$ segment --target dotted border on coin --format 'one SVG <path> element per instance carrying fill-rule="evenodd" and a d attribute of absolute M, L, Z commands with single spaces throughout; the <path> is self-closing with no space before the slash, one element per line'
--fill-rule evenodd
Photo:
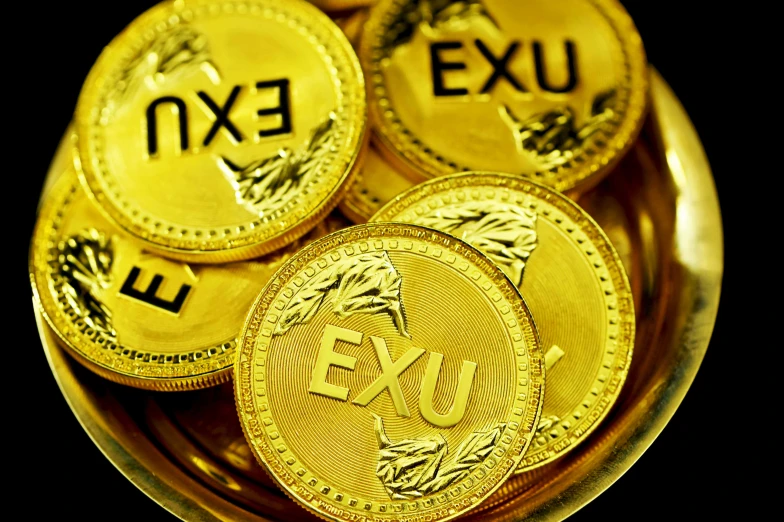
<path fill-rule="evenodd" d="M 414 522 L 428 515 L 434 520 L 448 520 L 460 515 L 492 494 L 521 460 L 530 442 L 522 434 L 533 433 L 541 413 L 544 382 L 543 358 L 533 321 L 526 307 L 498 308 L 503 315 L 513 312 L 515 317 L 504 322 L 510 330 L 520 325 L 521 333 L 512 334 L 518 368 L 517 395 L 499 445 L 504 448 L 493 464 L 471 474 L 452 487 L 430 498 L 430 505 L 421 507 L 419 500 L 382 503 L 373 511 L 373 502 L 362 501 L 342 492 L 337 492 L 301 465 L 277 430 L 265 399 L 266 344 L 257 348 L 262 337 L 271 338 L 273 328 L 262 323 L 272 324 L 280 318 L 270 309 L 280 310 L 286 304 L 279 301 L 280 295 L 289 301 L 305 282 L 302 276 L 312 277 L 329 264 L 327 256 L 355 255 L 354 245 L 359 253 L 390 248 L 411 250 L 414 243 L 400 238 L 408 233 L 415 239 L 430 237 L 440 242 L 441 248 L 420 247 L 417 252 L 438 259 L 446 252 L 453 252 L 474 262 L 478 268 L 469 276 L 494 304 L 504 297 L 509 301 L 519 297 L 519 292 L 507 276 L 479 251 L 447 234 L 417 226 L 404 224 L 368 224 L 345 229 L 318 240 L 289 260 L 262 292 L 252 308 L 241 334 L 241 347 L 235 367 L 235 400 L 245 436 L 257 459 L 279 483 L 286 494 L 317 515 L 328 520 L 341 520 L 348 516 L 361 520 L 394 520 Z M 451 506 L 433 509 L 437 501 L 444 503 L 467 493 L 474 493 Z M 489 476 L 493 482 L 475 490 L 477 480 Z M 457 260 L 455 254 L 448 254 L 445 263 L 454 264 Z M 467 262 L 457 267 L 465 273 L 469 267 Z M 483 275 L 488 279 L 483 285 L 478 282 Z M 332 495 L 325 501 L 318 495 Z M 509 436 L 509 430 L 516 432 L 516 437 Z M 525 404 L 524 409 L 516 405 L 521 401 Z M 489 295 L 492 288 L 497 295 Z M 483 477 L 473 477 L 481 472 Z"/>
<path fill-rule="evenodd" d="M 122 197 L 111 177 L 106 175 L 105 155 L 101 144 L 100 121 L 102 117 L 98 107 L 105 107 L 110 89 L 90 86 L 90 92 L 97 92 L 94 103 L 80 112 L 77 107 L 77 126 L 81 131 L 88 127 L 91 140 L 88 155 L 80 156 L 89 149 L 87 144 L 77 144 L 76 150 L 81 152 L 76 156 L 77 170 L 86 189 L 108 217 L 133 234 L 153 243 L 154 247 L 161 250 L 174 249 L 168 256 L 176 258 L 191 256 L 198 258 L 200 252 L 182 252 L 179 256 L 176 250 L 196 250 L 218 254 L 222 251 L 250 248 L 266 241 L 273 241 L 270 247 L 254 249 L 254 257 L 269 252 L 304 233 L 307 229 L 295 232 L 303 214 L 294 203 L 285 211 L 289 214 L 283 219 L 274 217 L 284 210 L 279 209 L 275 214 L 239 226 L 209 229 L 181 226 L 145 214 Z M 280 22 L 288 20 L 288 25 L 307 35 L 312 43 L 317 44 L 316 50 L 331 67 L 337 100 L 336 117 L 336 136 L 342 135 L 348 126 L 345 110 L 355 99 L 346 82 L 347 70 L 352 65 L 361 71 L 358 59 L 350 52 L 351 46 L 338 26 L 308 24 L 290 8 L 295 5 L 298 10 L 315 15 L 317 19 L 328 18 L 321 11 L 306 2 L 282 3 L 249 0 L 233 2 L 229 1 L 183 7 L 179 13 L 176 5 L 158 4 L 138 17 L 134 24 L 150 23 L 145 18 L 161 17 L 159 11 L 171 11 L 168 20 L 162 20 L 153 29 L 129 26 L 121 35 L 132 34 L 134 39 L 128 46 L 134 50 L 123 59 L 126 63 L 140 47 L 140 42 L 153 40 L 155 35 L 196 17 L 238 13 L 273 18 Z M 318 213 L 305 220 L 314 223 L 329 212 L 335 205 L 324 208 L 324 202 L 336 201 L 347 190 L 354 173 L 354 166 L 360 163 L 357 154 L 346 155 L 345 151 L 340 159 L 350 166 L 341 177 L 342 182 L 324 191 L 326 195 L 314 209 Z M 274 221 L 279 224 L 264 235 L 240 236 Z M 324 34 L 336 36 L 347 44 L 331 50 L 324 41 Z M 81 162 L 92 157 L 100 176 L 81 168 Z M 110 192 L 116 203 L 99 203 L 109 198 L 106 192 Z M 223 261 L 239 258 L 227 251 Z M 354 118 L 364 120 L 366 113 L 363 109 Z M 107 191 L 99 186 L 99 177 L 107 184 Z M 130 209 L 131 218 L 117 206 Z M 356 89 L 364 96 L 364 82 Z M 361 145 L 363 132 L 358 132 L 357 142 Z M 116 66 L 109 69 L 116 75 L 120 69 Z M 228 241 L 227 247 L 215 242 Z"/>
<path fill-rule="evenodd" d="M 642 42 L 630 16 L 619 6 L 605 0 L 587 0 L 605 17 L 621 45 L 625 84 L 618 88 L 628 94 L 621 110 L 624 115 L 620 124 L 614 122 L 620 129 L 613 135 L 602 130 L 604 136 L 611 143 L 605 143 L 604 152 L 600 154 L 592 147 L 585 147 L 575 159 L 561 166 L 533 173 L 533 178 L 562 192 L 579 186 L 583 189 L 589 188 L 596 180 L 590 183 L 585 181 L 601 169 L 607 169 L 618 160 L 631 145 L 641 128 L 641 121 L 647 109 L 648 87 L 646 60 Z M 392 14 L 396 14 L 408 0 L 389 0 L 384 4 L 377 5 L 373 12 L 383 13 L 383 20 L 381 15 L 371 16 L 360 47 L 360 58 L 364 68 L 368 73 L 369 112 L 374 123 L 374 130 L 387 152 L 393 156 L 402 155 L 406 160 L 406 171 L 421 170 L 430 178 L 456 172 L 466 172 L 475 170 L 450 161 L 423 145 L 398 118 L 387 95 L 381 63 L 385 57 L 378 43 Z M 585 163 L 585 155 L 595 159 L 590 165 L 572 169 L 573 163 Z M 549 181 L 545 175 L 555 176 L 554 182 Z M 562 175 L 567 171 L 571 171 L 569 176 Z M 390 12 L 382 12 L 385 7 Z"/>
<path fill-rule="evenodd" d="M 608 333 L 603 357 L 614 356 L 617 349 L 622 350 L 610 360 L 619 364 L 615 373 L 604 364 L 599 370 L 593 386 L 580 405 L 569 414 L 577 424 L 572 432 L 565 432 L 573 427 L 563 428 L 563 420 L 556 425 L 559 429 L 550 431 L 544 445 L 538 439 L 534 439 L 517 472 L 526 472 L 551 462 L 572 448 L 577 440 L 582 440 L 595 430 L 617 399 L 628 372 L 634 347 L 635 315 L 631 288 L 619 257 L 599 225 L 572 201 L 548 188 L 531 181 L 509 175 L 474 172 L 435 179 L 403 193 L 380 210 L 371 220 L 376 222 L 408 212 L 421 213 L 426 199 L 447 191 L 465 190 L 471 198 L 478 200 L 482 189 L 493 191 L 513 190 L 545 202 L 564 216 L 553 215 L 548 209 L 540 213 L 560 228 L 570 237 L 594 268 L 603 292 L 607 311 Z M 563 436 L 582 429 L 581 434 L 562 440 Z M 535 210 L 538 204 L 528 201 L 527 209 Z M 522 205 L 524 200 L 520 197 L 513 201 Z M 598 382 L 602 390 L 594 395 Z M 609 370 L 609 375 L 602 375 L 602 370 Z M 600 261 L 593 258 L 598 252 Z M 596 400 L 586 406 L 590 398 Z M 496 195 L 485 194 L 491 199 Z M 446 204 L 442 196 L 441 203 Z"/>
<path fill-rule="evenodd" d="M 78 361 L 106 379 L 122 384 L 144 389 L 163 391 L 192 390 L 220 384 L 229 380 L 233 369 L 237 343 L 235 339 L 216 345 L 175 355 L 164 353 L 130 349 L 91 329 L 82 321 L 73 322 L 73 317 L 64 311 L 59 300 L 51 294 L 57 287 L 57 278 L 53 273 L 52 263 L 59 256 L 58 245 L 61 241 L 60 228 L 74 197 L 82 190 L 74 172 L 68 169 L 56 183 L 42 208 L 33 236 L 30 254 L 30 278 L 36 303 L 44 318 L 68 350 Z M 107 229 L 115 229 L 107 223 Z"/>

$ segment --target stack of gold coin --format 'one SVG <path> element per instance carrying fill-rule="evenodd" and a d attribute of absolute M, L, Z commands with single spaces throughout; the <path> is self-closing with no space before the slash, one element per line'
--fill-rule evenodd
<path fill-rule="evenodd" d="M 138 17 L 106 47 L 86 78 L 64 148 L 54 165 L 58 179 L 47 191 L 31 244 L 30 273 L 38 308 L 70 356 L 105 379 L 157 393 L 195 390 L 233 380 L 238 416 L 227 415 L 226 425 L 241 423 L 250 450 L 280 488 L 306 510 L 331 520 L 446 520 L 503 499 L 512 473 L 536 480 L 535 470 L 578 448 L 610 412 L 626 381 L 634 344 L 635 314 L 630 285 L 620 258 L 607 235 L 578 202 L 630 149 L 642 125 L 647 99 L 647 69 L 641 41 L 629 17 L 615 0 L 322 0 L 180 0 L 161 3 Z"/>

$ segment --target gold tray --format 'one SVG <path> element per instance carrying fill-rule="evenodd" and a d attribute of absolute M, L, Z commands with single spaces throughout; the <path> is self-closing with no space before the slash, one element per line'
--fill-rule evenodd
<path fill-rule="evenodd" d="M 596 432 L 579 448 L 553 464 L 508 480 L 491 499 L 465 517 L 474 520 L 563 520 L 596 497 L 627 471 L 657 437 L 678 407 L 691 384 L 705 354 L 716 318 L 723 267 L 723 240 L 720 213 L 712 175 L 698 137 L 680 103 L 662 78 L 652 69 L 652 109 L 640 139 L 611 175 L 579 201 L 605 229 L 625 262 L 632 284 L 637 314 L 637 340 L 629 376 L 618 403 Z M 52 372 L 77 419 L 108 459 L 135 485 L 165 509 L 184 520 L 315 520 L 282 494 L 255 461 L 243 437 L 234 407 L 232 384 L 196 392 L 166 394 L 142 391 L 115 385 L 92 374 L 65 356 L 46 324 L 37 316 L 39 332 Z"/>

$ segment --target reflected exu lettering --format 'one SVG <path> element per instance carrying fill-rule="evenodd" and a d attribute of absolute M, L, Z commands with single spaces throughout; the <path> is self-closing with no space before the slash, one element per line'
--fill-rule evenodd
<path fill-rule="evenodd" d="M 447 428 L 455 425 L 464 417 L 477 366 L 476 362 L 463 361 L 456 392 L 450 410 L 444 414 L 436 412 L 433 406 L 433 398 L 441 370 L 444 356 L 436 352 L 431 352 L 420 388 L 419 410 L 424 419 L 435 426 Z M 337 340 L 356 345 L 362 344 L 363 333 L 326 324 L 313 370 L 309 388 L 309 392 L 347 402 L 350 389 L 326 382 L 331 365 L 352 371 L 355 369 L 357 358 L 334 351 Z M 405 417 L 411 416 L 397 378 L 426 353 L 424 349 L 412 347 L 395 361 L 391 359 L 386 342 L 383 338 L 369 336 L 375 350 L 381 373 L 369 386 L 356 396 L 352 403 L 361 406 L 366 406 L 383 392 L 387 390 L 398 415 Z"/>
<path fill-rule="evenodd" d="M 446 52 L 463 49 L 464 43 L 456 40 L 430 43 L 431 70 L 434 96 L 438 97 L 453 96 L 463 96 L 471 94 L 467 88 L 455 86 L 447 87 L 446 77 L 448 72 L 468 69 L 463 61 L 450 60 L 445 57 Z M 492 68 L 492 73 L 483 84 L 479 93 L 489 93 L 502 81 L 506 82 L 519 92 L 530 92 L 509 70 L 510 65 L 524 43 L 515 40 L 498 56 L 481 40 L 476 38 L 474 44 L 483 57 Z M 564 49 L 567 65 L 567 80 L 559 86 L 552 83 L 545 69 L 545 52 L 543 44 L 535 39 L 532 43 L 533 58 L 538 88 L 542 91 L 552 93 L 567 93 L 574 90 L 579 80 L 575 44 L 569 40 L 564 41 Z"/>
<path fill-rule="evenodd" d="M 220 102 L 204 91 L 198 91 L 196 95 L 202 103 L 198 105 L 214 122 L 199 144 L 205 147 L 211 144 L 221 130 L 236 145 L 245 141 L 248 137 L 231 118 L 231 113 L 245 87 L 237 84 L 231 91 L 224 101 Z M 148 106 L 145 113 L 147 140 L 147 153 L 150 158 L 156 158 L 159 152 L 158 127 L 158 113 L 160 108 L 165 107 L 176 109 L 179 134 L 179 146 L 181 152 L 188 151 L 191 145 L 190 138 L 188 105 L 183 99 L 175 96 L 163 96 L 152 101 Z M 288 79 L 269 80 L 255 83 L 255 91 L 276 90 L 278 94 L 278 102 L 274 107 L 259 108 L 256 112 L 260 118 L 279 116 L 279 126 L 256 130 L 259 139 L 292 133 L 290 93 L 290 83 Z"/>

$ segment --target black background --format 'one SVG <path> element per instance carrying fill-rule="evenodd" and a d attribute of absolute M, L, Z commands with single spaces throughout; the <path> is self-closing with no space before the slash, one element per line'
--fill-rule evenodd
<path fill-rule="evenodd" d="M 649 57 L 679 97 L 697 128 L 712 166 L 722 206 L 727 251 L 722 302 L 710 349 L 686 398 L 660 437 L 635 465 L 616 484 L 572 518 L 575 522 L 600 519 L 605 521 L 701 518 L 713 514 L 734 515 L 741 497 L 737 482 L 744 482 L 731 463 L 740 453 L 740 444 L 727 431 L 730 415 L 738 415 L 724 387 L 733 371 L 733 347 L 738 340 L 737 330 L 730 323 L 734 278 L 733 246 L 737 220 L 732 218 L 727 195 L 739 172 L 727 119 L 732 119 L 724 92 L 727 76 L 742 77 L 742 72 L 727 73 L 725 27 L 739 24 L 736 10 L 709 13 L 687 1 L 624 1 L 639 28 Z M 82 82 L 104 44 L 154 1 L 125 0 L 105 3 L 53 2 L 41 9 L 39 21 L 24 41 L 15 42 L 23 80 L 11 82 L 13 95 L 5 101 L 17 112 L 6 156 L 17 159 L 6 164 L 6 179 L 14 179 L 14 207 L 23 202 L 24 227 L 15 222 L 11 228 L 22 233 L 15 256 L 18 281 L 24 281 L 26 255 L 41 186 L 53 153 L 71 117 Z M 11 434 L 22 442 L 20 477 L 24 477 L 23 488 L 38 498 L 32 502 L 6 497 L 8 504 L 23 502 L 29 513 L 46 520 L 72 515 L 84 520 L 170 520 L 174 519 L 124 478 L 103 456 L 80 427 L 58 389 L 41 349 L 30 306 L 29 287 L 24 285 L 19 307 L 26 337 L 14 340 L 30 350 L 15 377 L 22 382 L 12 388 L 26 392 L 7 396 L 22 412 L 11 422 Z"/>

